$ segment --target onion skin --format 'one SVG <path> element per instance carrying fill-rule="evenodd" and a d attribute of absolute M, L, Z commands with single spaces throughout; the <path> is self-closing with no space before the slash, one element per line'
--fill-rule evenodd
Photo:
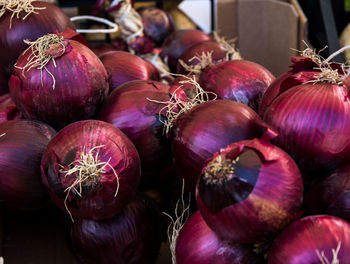
<path fill-rule="evenodd" d="M 41 157 L 50 140 L 56 133 L 52 128 L 45 124 L 37 122 L 24 120 L 15 120 L 0 123 L 0 133 L 5 135 L 0 137 L 0 154 L 1 158 L 0 167 L 0 205 L 16 210 L 25 211 L 32 211 L 40 209 L 48 205 L 50 199 L 41 181 L 40 172 L 40 165 Z"/>
<path fill-rule="evenodd" d="M 154 263 L 158 256 L 163 234 L 162 226 L 164 226 L 161 213 L 152 200 L 140 195 L 126 205 L 120 213 L 109 219 L 97 221 L 82 219 L 73 224 L 71 228 L 71 235 L 73 248 L 81 264 L 117 264 L 149 264 Z"/>
<path fill-rule="evenodd" d="M 204 166 L 196 187 L 196 199 L 199 210 L 208 225 L 221 239 L 228 240 L 234 243 L 257 243 L 267 239 L 280 230 L 298 215 L 302 201 L 303 189 L 302 179 L 297 166 L 291 157 L 281 149 L 260 139 L 254 139 L 234 143 L 216 153 Z M 232 179 L 226 179 L 221 184 L 206 180 L 206 174 L 212 161 L 219 157 L 233 161 L 239 156 L 239 160 L 233 165 L 234 169 Z M 220 181 L 220 173 L 210 175 Z M 218 201 L 214 204 L 210 198 L 214 198 Z"/>
<path fill-rule="evenodd" d="M 22 119 L 22 116 L 18 109 L 15 105 L 10 95 L 11 94 L 5 94 L 1 96 L 0 97 L 0 123 L 12 120 Z"/>
<path fill-rule="evenodd" d="M 315 84 L 304 84 L 293 87 L 283 93 L 276 98 L 265 112 L 263 120 L 276 129 L 279 135 L 274 142 L 290 154 L 296 161 L 302 171 L 329 170 L 335 169 L 350 161 L 350 103 L 347 97 L 347 91 L 345 87 L 326 83 L 319 83 Z"/>
<path fill-rule="evenodd" d="M 174 124 L 173 134 L 170 136 L 172 152 L 175 160 L 175 167 L 177 171 L 177 175 L 185 179 L 186 188 L 194 193 L 196 182 L 201 172 L 202 167 L 207 159 L 209 159 L 213 154 L 229 144 L 247 139 L 259 138 L 267 132 L 269 128 L 252 109 L 243 104 L 231 101 L 220 100 L 204 102 L 193 108 L 188 112 L 180 116 Z"/>
<path fill-rule="evenodd" d="M 110 91 L 111 92 L 119 86 L 127 82 L 137 80 L 159 80 L 159 73 L 157 70 L 150 62 L 130 53 L 122 51 L 115 51 L 106 53 L 100 58 L 106 69 L 109 75 Z"/>
<path fill-rule="evenodd" d="M 202 31 L 193 29 L 187 29 L 183 30 L 179 30 L 174 32 L 169 36 L 166 39 L 162 46 L 162 50 L 160 55 L 163 59 L 167 58 L 168 65 L 171 71 L 175 72 L 179 58 L 185 50 L 193 45 L 202 41 L 211 40 L 212 38 L 207 34 Z"/>
<path fill-rule="evenodd" d="M 350 263 L 350 226 L 348 222 L 336 217 L 324 215 L 317 216 L 306 217 L 296 221 L 283 231 L 275 240 L 269 252 L 268 264 L 300 264 L 321 263 L 321 259 L 317 256 L 316 251 L 323 252 L 330 262 L 333 260 L 332 249 L 336 250 L 339 242 L 341 242 L 341 247 L 338 256 L 339 263 Z"/>
<path fill-rule="evenodd" d="M 232 60 L 226 61 L 214 65 L 210 65 L 200 73 L 199 83 L 205 91 L 210 91 L 216 94 L 218 99 L 231 100 L 246 104 L 256 110 L 258 109 L 262 95 L 275 78 L 267 69 L 260 65 L 249 61 L 241 60 Z"/>
<path fill-rule="evenodd" d="M 172 158 L 170 152 L 170 146 L 163 132 L 163 125 L 159 120 L 159 112 L 165 105 L 153 102 L 150 102 L 147 98 L 158 101 L 170 101 L 169 90 L 169 86 L 159 82 L 149 81 L 132 81 L 122 85 L 111 94 L 104 104 L 100 113 L 100 119 L 104 121 L 112 124 L 126 134 L 135 145 L 140 156 L 142 171 L 142 178 L 148 177 L 155 178 L 164 169 L 170 166 L 172 162 Z"/>
<path fill-rule="evenodd" d="M 328 177 L 319 183 L 306 194 L 304 201 L 304 207 L 307 213 L 312 214 L 324 214 L 324 213 L 342 218 L 350 222 L 350 167 L 346 166 L 335 171 Z"/>
<path fill-rule="evenodd" d="M 38 119 L 50 124 L 56 128 L 61 128 L 73 122 L 84 119 L 90 118 L 97 114 L 100 106 L 108 93 L 107 73 L 102 63 L 94 53 L 84 45 L 76 41 L 65 39 L 69 42 L 65 52 L 62 56 L 55 58 L 56 68 L 51 60 L 46 66 L 54 77 L 56 81 L 54 89 L 52 76 L 47 71 L 43 70 L 41 80 L 41 71 L 34 68 L 25 73 L 25 78 L 22 74 L 22 70 L 16 68 L 11 78 L 9 83 L 11 95 L 16 105 L 27 119 Z M 18 66 L 24 66 L 32 50 L 28 50 L 18 59 Z M 42 79 L 43 85 L 41 83 Z"/>
<path fill-rule="evenodd" d="M 111 43 L 106 43 L 108 42 L 97 44 L 92 46 L 91 49 L 99 58 L 105 53 L 112 51 L 127 51 L 127 45 L 125 41 L 118 37 L 118 38 L 111 41 Z"/>
<path fill-rule="evenodd" d="M 217 236 L 207 225 L 198 210 L 186 222 L 180 232 L 176 242 L 176 264 L 190 264 L 194 263 L 209 264 L 260 264 L 264 263 L 261 257 L 253 252 L 253 249 L 248 246 L 238 245 L 234 245 L 230 243 L 221 241 Z"/>
<path fill-rule="evenodd" d="M 64 199 L 65 200 L 67 193 L 65 191 L 73 182 L 77 178 L 74 174 L 69 177 L 59 171 L 61 164 L 65 169 L 69 168 L 69 164 L 78 159 L 84 147 L 87 151 L 94 147 L 103 146 L 99 150 L 99 161 L 106 162 L 111 158 L 109 164 L 113 167 L 117 174 L 119 179 L 119 190 L 116 196 L 115 195 L 118 184 L 116 177 L 111 168 L 107 165 L 105 173 L 101 173 L 98 183 L 95 187 L 83 187 L 82 198 L 75 193 L 71 192 L 66 204 L 70 212 L 74 218 L 83 218 L 96 220 L 109 218 L 113 216 L 123 208 L 135 195 L 140 177 L 140 160 L 136 149 L 132 143 L 120 130 L 105 122 L 93 120 L 82 121 L 76 122 L 62 129 L 50 142 L 42 158 L 41 165 L 41 174 L 43 182 L 55 204 L 66 212 Z"/>
<path fill-rule="evenodd" d="M 47 7 L 42 10 L 35 10 L 40 14 L 31 14 L 24 20 L 25 12 L 21 12 L 18 20 L 16 16 L 12 19 L 12 25 L 11 29 L 9 28 L 10 24 L 10 18 L 12 13 L 7 10 L 4 15 L 0 18 L 0 49 L 3 53 L 0 57 L 0 64 L 5 70 L 7 78 L 9 78 L 13 70 L 13 66 L 21 54 L 28 47 L 22 40 L 28 39 L 32 41 L 48 33 L 53 33 L 57 31 L 62 32 L 67 28 L 75 29 L 75 27 L 68 17 L 59 7 L 43 1 L 35 1 L 31 3 L 35 7 Z"/>

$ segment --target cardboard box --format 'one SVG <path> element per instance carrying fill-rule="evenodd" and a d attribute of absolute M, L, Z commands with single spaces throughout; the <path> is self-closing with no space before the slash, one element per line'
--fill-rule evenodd
<path fill-rule="evenodd" d="M 260 64 L 264 66 L 272 72 L 276 77 L 287 70 L 290 63 L 290 57 L 298 54 L 297 50 L 301 50 L 305 49 L 304 41 L 307 35 L 307 19 L 299 5 L 297 0 L 284 1 L 274 0 L 214 0 L 214 23 L 213 27 L 219 34 L 227 39 L 237 38 L 236 44 L 243 58 Z"/>

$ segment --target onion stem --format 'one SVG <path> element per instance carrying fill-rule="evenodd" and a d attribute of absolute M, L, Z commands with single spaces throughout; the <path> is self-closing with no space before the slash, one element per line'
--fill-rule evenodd
<path fill-rule="evenodd" d="M 207 52 L 202 52 L 202 54 L 197 56 L 197 55 L 188 60 L 188 62 L 192 62 L 192 61 L 196 60 L 200 63 L 199 64 L 193 65 L 189 65 L 187 64 L 181 59 L 178 60 L 182 67 L 191 74 L 195 74 L 196 75 L 200 74 L 203 69 L 212 64 L 213 64 L 212 57 L 213 51 L 209 51 Z"/>
<path fill-rule="evenodd" d="M 92 16 L 75 16 L 69 19 L 72 21 L 83 20 L 91 20 L 103 23 L 113 28 L 110 29 L 77 29 L 76 31 L 79 33 L 113 33 L 118 31 L 118 25 L 106 19 L 98 17 Z"/>
<path fill-rule="evenodd" d="M 332 262 L 329 262 L 329 261 L 325 255 L 324 252 L 325 251 L 319 252 L 319 250 L 316 250 L 316 253 L 319 258 L 321 262 L 321 264 L 339 264 L 338 256 L 341 246 L 341 242 L 339 242 L 337 248 L 332 250 L 333 257 Z"/>
<path fill-rule="evenodd" d="M 232 43 L 236 41 L 236 38 L 226 41 L 224 37 L 220 37 L 217 33 L 218 32 L 214 31 L 213 34 L 216 41 L 221 44 L 221 45 L 226 52 L 226 60 L 229 60 L 242 59 L 241 55 L 240 54 L 236 49 L 234 44 L 230 44 L 230 42 Z"/>

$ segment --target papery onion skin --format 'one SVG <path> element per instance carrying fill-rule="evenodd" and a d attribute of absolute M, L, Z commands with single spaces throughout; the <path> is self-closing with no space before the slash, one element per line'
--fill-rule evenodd
<path fill-rule="evenodd" d="M 66 205 L 74 218 L 83 218 L 97 220 L 111 217 L 121 210 L 134 196 L 140 179 L 140 160 L 136 149 L 130 140 L 121 131 L 110 124 L 102 121 L 92 120 L 86 120 L 74 123 L 62 129 L 50 142 L 42 158 L 41 167 L 41 175 L 45 186 L 48 190 L 53 202 L 63 210 L 67 211 L 65 207 Z M 67 193 L 66 189 L 70 186 L 76 178 L 77 174 L 73 174 L 69 177 L 65 174 L 59 171 L 63 165 L 65 170 L 69 168 L 69 164 L 77 160 L 84 149 L 88 151 L 97 146 L 103 146 L 97 149 L 99 161 L 106 162 L 110 159 L 109 164 L 114 168 L 119 180 L 119 189 L 117 195 L 115 195 L 118 184 L 116 176 L 110 166 L 105 166 L 105 172 L 100 174 L 98 182 L 91 187 L 83 187 L 82 198 L 77 194 L 71 191 L 66 202 L 64 201 L 66 197 Z M 95 157 L 96 152 L 92 153 Z"/>
<path fill-rule="evenodd" d="M 150 81 L 132 81 L 119 86 L 109 97 L 104 104 L 99 116 L 101 120 L 112 124 L 126 134 L 132 141 L 137 149 L 141 159 L 142 175 L 142 181 L 148 178 L 155 180 L 162 170 L 170 166 L 172 162 L 172 158 L 170 152 L 170 145 L 163 132 L 164 125 L 159 121 L 161 108 L 165 105 L 149 101 L 154 100 L 161 102 L 165 102 L 170 100 L 169 91 L 169 86 L 160 82 Z"/>
<path fill-rule="evenodd" d="M 158 256 L 161 243 L 163 236 L 163 221 L 161 213 L 153 201 L 146 197 L 139 195 L 136 198 L 125 206 L 120 213 L 109 219 L 97 221 L 82 219 L 73 224 L 71 228 L 71 236 L 73 248 L 80 262 L 86 264 L 116 264 L 149 264 L 154 263 Z"/>
<path fill-rule="evenodd" d="M 25 211 L 32 211 L 40 209 L 48 205 L 50 200 L 44 186 L 41 181 L 40 172 L 40 163 L 42 155 L 46 148 L 50 140 L 56 133 L 52 128 L 45 124 L 36 121 L 20 120 L 14 120 L 0 123 L 0 131 L 1 135 L 0 140 L 0 205 L 16 210 Z"/>
<path fill-rule="evenodd" d="M 237 102 L 222 100 L 216 100 L 203 103 L 193 108 L 188 112 L 182 115 L 175 121 L 173 131 L 170 138 L 172 151 L 178 176 L 185 179 L 186 187 L 194 193 L 195 185 L 205 161 L 222 148 L 233 142 L 236 142 L 247 139 L 259 138 L 270 129 L 252 109 L 243 104 Z"/>
<path fill-rule="evenodd" d="M 176 264 L 190 264 L 194 263 L 209 264 L 260 264 L 264 263 L 262 257 L 253 252 L 252 246 L 235 244 L 221 241 L 218 237 L 207 225 L 198 210 L 186 222 L 182 228 L 176 241 Z"/>
<path fill-rule="evenodd" d="M 46 66 L 47 70 L 55 77 L 55 85 L 53 88 L 53 77 L 45 70 L 41 71 L 34 68 L 24 73 L 25 77 L 22 74 L 22 70 L 17 68 L 9 81 L 10 91 L 12 97 L 16 105 L 27 119 L 38 119 L 47 123 L 56 128 L 61 128 L 73 122 L 94 117 L 103 101 L 108 93 L 109 86 L 107 80 L 107 73 L 103 65 L 96 55 L 88 48 L 79 42 L 66 39 L 68 45 L 65 52 L 62 56 L 55 58 L 56 68 L 51 60 Z M 21 55 L 17 63 L 19 67 L 23 67 L 26 63 L 32 51 L 30 50 Z"/>
<path fill-rule="evenodd" d="M 303 194 L 303 183 L 298 167 L 290 156 L 278 147 L 259 139 L 254 139 L 234 143 L 216 153 L 204 166 L 196 187 L 196 199 L 198 207 L 207 224 L 221 238 L 236 243 L 257 243 L 267 239 L 280 230 L 296 217 L 299 213 Z M 237 160 L 233 166 L 234 170 L 232 177 L 222 181 L 220 177 L 229 177 L 228 173 L 222 176 L 219 171 L 214 173 L 209 170 L 210 163 L 220 157 L 231 161 Z M 219 181 L 207 179 L 207 173 Z M 212 203 L 213 199 L 217 202 Z"/>
<path fill-rule="evenodd" d="M 350 166 L 345 166 L 345 167 L 338 169 L 335 171 L 325 179 L 312 188 L 305 196 L 304 203 L 304 210 L 309 214 L 328 214 L 336 216 L 344 219 L 350 222 Z"/>
<path fill-rule="evenodd" d="M 2 53 L 0 57 L 0 64 L 5 70 L 8 79 L 13 71 L 13 67 L 18 58 L 24 50 L 28 47 L 23 40 L 28 39 L 32 41 L 48 33 L 62 32 L 67 28 L 75 29 L 74 25 L 69 18 L 59 7 L 43 1 L 33 1 L 32 4 L 35 7 L 45 7 L 45 9 L 39 10 L 35 10 L 38 14 L 31 13 L 24 21 L 23 18 L 26 14 L 26 12 L 22 11 L 17 19 L 16 14 L 12 20 L 12 25 L 10 29 L 10 20 L 12 13 L 7 10 L 4 15 L 0 18 L 0 49 Z"/>
<path fill-rule="evenodd" d="M 115 51 L 106 53 L 102 56 L 100 58 L 106 69 L 109 75 L 110 91 L 111 92 L 119 86 L 127 82 L 137 80 L 159 80 L 159 73 L 157 70 L 150 62 L 130 53 L 122 51 Z"/>
<path fill-rule="evenodd" d="M 310 171 L 335 169 L 350 161 L 350 103 L 347 97 L 347 91 L 345 87 L 327 83 L 321 83 L 311 84 L 296 85 L 278 96 L 264 113 L 264 121 L 274 127 L 279 135 L 274 142 L 292 156 L 298 164 L 300 169 Z"/>
<path fill-rule="evenodd" d="M 20 119 L 23 117 L 22 116 L 18 109 L 15 105 L 10 95 L 11 94 L 5 94 L 1 96 L 0 97 L 0 123 L 7 121 Z"/>
<path fill-rule="evenodd" d="M 299 264 L 322 263 L 316 251 L 323 252 L 330 263 L 332 262 L 333 258 L 332 249 L 336 250 L 340 241 L 341 245 L 340 250 L 337 256 L 338 256 L 339 263 L 350 263 L 350 226 L 348 222 L 336 217 L 324 215 L 317 216 L 309 216 L 296 221 L 284 230 L 275 240 L 269 252 L 268 264 Z"/>
<path fill-rule="evenodd" d="M 108 42 L 101 43 L 94 45 L 91 46 L 91 50 L 100 58 L 103 54 L 112 51 L 127 51 L 127 45 L 125 41 L 120 38 L 119 38 L 112 40 L 111 43 L 106 43 Z"/>
<path fill-rule="evenodd" d="M 167 58 L 168 65 L 171 71 L 175 73 L 178 61 L 178 60 L 181 55 L 185 50 L 193 45 L 202 41 L 211 40 L 212 38 L 207 34 L 202 31 L 194 29 L 187 29 L 183 30 L 178 30 L 174 32 L 169 36 L 166 39 L 162 46 L 162 50 L 160 55 L 163 59 Z"/>
<path fill-rule="evenodd" d="M 216 94 L 218 99 L 231 100 L 246 104 L 257 111 L 262 95 L 275 78 L 267 69 L 260 65 L 253 62 L 242 60 L 229 60 L 214 65 L 210 65 L 201 72 L 199 80 L 199 83 L 205 91 L 210 91 Z"/>

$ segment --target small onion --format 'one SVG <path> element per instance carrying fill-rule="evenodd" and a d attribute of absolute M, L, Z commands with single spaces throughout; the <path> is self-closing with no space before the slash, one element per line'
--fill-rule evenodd
<path fill-rule="evenodd" d="M 336 217 L 324 215 L 320 215 L 318 216 L 312 216 L 303 218 L 294 222 L 279 235 L 275 240 L 269 252 L 268 264 L 288 264 L 333 263 L 337 263 L 341 264 L 350 263 L 350 224 L 342 219 Z"/>
<path fill-rule="evenodd" d="M 174 156 L 177 173 L 180 177 L 185 179 L 187 188 L 191 191 L 195 190 L 195 185 L 205 161 L 211 157 L 217 151 L 231 143 L 247 139 L 259 138 L 267 132 L 270 133 L 269 127 L 265 124 L 253 110 L 245 105 L 237 102 L 221 100 L 203 102 L 182 115 L 175 121 L 173 132 L 171 136 L 171 143 L 172 151 Z"/>
<path fill-rule="evenodd" d="M 73 224 L 71 228 L 71 238 L 74 251 L 80 262 L 86 264 L 150 264 L 154 263 L 158 256 L 163 234 L 163 222 L 161 213 L 153 201 L 146 197 L 139 195 L 132 201 L 125 206 L 120 213 L 109 219 L 98 221 L 82 219 Z"/>
<path fill-rule="evenodd" d="M 207 225 L 198 210 L 186 222 L 182 228 L 176 241 L 176 248 L 175 255 L 177 264 L 190 264 L 194 263 L 209 264 L 253 264 L 264 263 L 262 257 L 253 252 L 252 247 L 245 245 L 233 244 L 229 242 L 221 241 L 218 237 Z"/>
<path fill-rule="evenodd" d="M 40 172 L 40 163 L 42 155 L 49 142 L 56 132 L 50 127 L 42 123 L 24 120 L 14 120 L 1 123 L 0 126 L 0 181 L 0 204 L 12 209 L 26 211 L 30 211 L 39 209 L 45 206 L 49 203 L 49 197 L 41 181 Z"/>
<path fill-rule="evenodd" d="M 134 197 L 140 176 L 140 160 L 136 149 L 132 143 L 121 131 L 110 124 L 100 121 L 90 120 L 76 122 L 62 129 L 50 142 L 43 156 L 41 164 L 41 173 L 43 182 L 50 194 L 52 199 L 57 206 L 71 214 L 72 218 L 77 217 L 97 220 L 111 217 L 121 210 Z"/>
<path fill-rule="evenodd" d="M 273 82 L 274 77 L 267 69 L 260 65 L 249 61 L 241 60 L 229 60 L 214 65 L 210 65 L 204 69 L 200 75 L 199 83 L 205 91 L 211 91 L 217 95 L 218 99 L 231 100 L 243 103 L 251 107 L 255 110 L 257 110 L 262 96 L 266 89 Z"/>
<path fill-rule="evenodd" d="M 110 91 L 111 92 L 119 86 L 127 82 L 135 80 L 159 80 L 159 74 L 157 70 L 150 62 L 130 53 L 122 51 L 114 51 L 103 54 L 100 58 L 106 69 L 109 75 Z"/>
<path fill-rule="evenodd" d="M 21 119 L 23 117 L 22 116 L 18 109 L 15 105 L 10 95 L 11 94 L 5 94 L 1 96 L 0 97 L 0 123 L 11 120 Z"/>
<path fill-rule="evenodd" d="M 57 128 L 61 128 L 72 122 L 93 117 L 97 112 L 99 107 L 107 95 L 108 91 L 107 73 L 103 65 L 96 55 L 84 45 L 74 40 L 66 39 L 62 36 L 54 34 L 49 34 L 38 39 L 36 43 L 32 43 L 30 48 L 20 56 L 17 65 L 9 83 L 11 95 L 14 101 L 17 106 L 27 119 L 39 119 Z M 50 59 L 43 70 L 37 69 L 46 63 L 35 56 L 40 52 Z M 35 44 L 48 45 L 48 48 L 40 51 L 35 48 Z M 39 60 L 35 67 L 31 67 L 27 62 L 30 60 Z M 50 41 L 54 43 L 49 45 Z"/>
<path fill-rule="evenodd" d="M 163 125 L 159 120 L 159 114 L 164 105 L 156 103 L 154 101 L 167 101 L 170 99 L 169 92 L 169 86 L 159 82 L 149 81 L 133 81 L 124 84 L 114 91 L 105 102 L 100 113 L 100 119 L 112 124 L 126 134 L 132 141 L 137 149 L 141 159 L 142 175 L 142 180 L 148 177 L 154 178 L 164 169 L 170 166 L 172 161 L 169 144 L 163 132 Z"/>
<path fill-rule="evenodd" d="M 198 207 L 204 219 L 210 228 L 221 238 L 236 243 L 257 243 L 267 239 L 280 230 L 297 216 L 302 201 L 303 189 L 302 179 L 299 170 L 292 158 L 282 150 L 275 146 L 258 139 L 234 143 L 214 154 L 214 156 L 206 162 L 196 187 L 196 199 Z"/>
<path fill-rule="evenodd" d="M 172 33 L 165 41 L 162 46 L 162 50 L 160 56 L 164 59 L 166 58 L 171 71 L 175 72 L 179 58 L 185 50 L 193 45 L 202 41 L 211 40 L 212 38 L 207 34 L 202 31 L 193 29 L 188 29 L 184 30 L 179 30 Z"/>

